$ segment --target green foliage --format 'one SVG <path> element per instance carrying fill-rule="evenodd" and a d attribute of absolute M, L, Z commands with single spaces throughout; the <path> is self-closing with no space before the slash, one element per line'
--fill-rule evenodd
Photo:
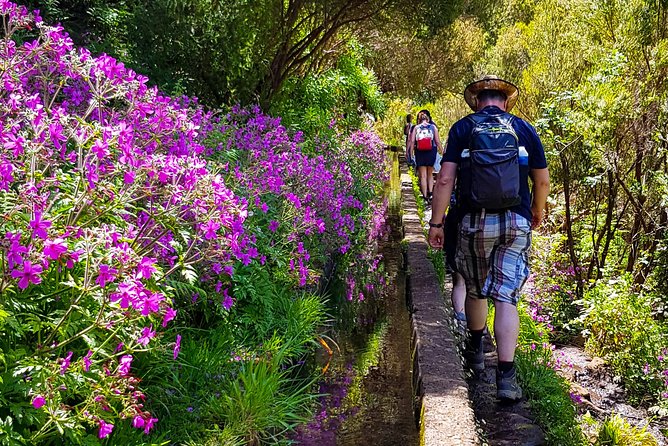
<path fill-rule="evenodd" d="M 628 275 L 598 285 L 585 295 L 585 306 L 584 323 L 590 333 L 587 342 L 587 348 L 608 361 L 616 374 L 624 378 L 624 384 L 631 392 L 632 397 L 639 400 L 645 395 L 651 395 L 656 398 L 666 388 L 661 376 L 662 368 L 662 351 L 668 340 L 666 327 L 653 320 L 650 307 L 645 296 L 633 291 Z"/>
<path fill-rule="evenodd" d="M 246 444 L 258 444 L 265 443 L 280 444 L 286 432 L 308 419 L 303 416 L 316 395 L 309 393 L 312 383 L 295 382 L 290 376 L 290 370 L 285 370 L 282 366 L 286 358 L 285 354 L 292 350 L 289 341 L 282 345 L 274 340 L 269 340 L 268 345 L 275 343 L 277 348 L 268 348 L 268 357 L 261 357 L 251 361 L 242 362 L 236 379 L 228 382 L 220 396 L 211 395 L 203 408 L 203 420 L 217 424 L 221 422 L 225 425 L 224 430 L 239 438 L 243 438 Z"/>
<path fill-rule="evenodd" d="M 632 426 L 621 416 L 614 414 L 609 417 L 601 424 L 595 444 L 595 446 L 654 446 L 658 445 L 657 440 L 644 428 L 639 428 Z"/>
<path fill-rule="evenodd" d="M 411 103 L 406 99 L 398 97 L 388 97 L 387 102 L 387 108 L 382 118 L 376 121 L 374 128 L 384 142 L 392 146 L 398 146 L 402 148 L 400 151 L 401 152 L 405 146 L 405 136 L 403 132 L 404 125 L 406 124 L 406 115 L 411 112 Z M 413 116 L 413 124 L 415 121 L 415 116 Z"/>
<path fill-rule="evenodd" d="M 313 340 L 317 334 L 316 330 L 324 324 L 325 318 L 323 301 L 319 296 L 305 292 L 298 293 L 286 287 L 284 283 L 275 280 L 268 269 L 255 266 L 238 269 L 235 276 L 234 294 L 238 297 L 238 304 L 233 307 L 231 316 L 242 333 L 255 343 L 260 343 L 269 338 L 275 333 L 280 334 L 285 339 L 292 339 L 295 350 L 283 353 L 287 356 L 293 357 L 305 354 L 308 350 L 309 341 Z"/>
<path fill-rule="evenodd" d="M 321 135 L 328 130 L 348 132 L 353 129 L 360 128 L 367 124 L 367 120 L 383 114 L 385 110 L 385 104 L 374 73 L 363 66 L 363 49 L 356 42 L 350 42 L 346 51 L 341 55 L 334 67 L 321 74 L 309 73 L 303 78 L 293 77 L 288 79 L 280 94 L 275 97 L 271 109 L 273 113 L 282 116 L 285 125 L 299 128 L 307 135 Z"/>
<path fill-rule="evenodd" d="M 105 52 L 121 60 L 138 72 L 147 75 L 164 91 L 175 94 L 185 93 L 199 97 L 205 103 L 216 106 L 240 102 L 245 105 L 257 102 L 267 106 L 289 78 L 306 78 L 320 74 L 336 66 L 338 57 L 346 54 L 345 43 L 353 33 L 359 36 L 377 36 L 377 31 L 405 23 L 407 14 L 419 25 L 420 35 L 431 35 L 450 24 L 460 10 L 459 3 L 441 0 L 437 7 L 433 2 L 400 0 L 333 0 L 328 2 L 267 0 L 259 1 L 237 0 L 113 0 L 108 2 L 100 0 L 45 1 L 29 0 L 29 6 L 42 8 L 48 21 L 61 22 L 77 44 L 89 46 L 94 53 Z M 402 26 L 403 31 L 413 30 L 414 26 Z"/>
<path fill-rule="evenodd" d="M 520 303 L 520 333 L 518 341 L 518 349 L 515 360 L 519 373 L 519 377 L 523 388 L 538 422 L 545 431 L 548 443 L 562 446 L 580 446 L 585 444 L 584 437 L 577 420 L 577 413 L 576 408 L 569 395 L 569 386 L 566 380 L 559 375 L 554 368 L 554 360 L 547 329 L 544 325 L 537 323 L 529 316 L 523 303 Z M 490 320 L 494 313 L 490 312 Z"/>
<path fill-rule="evenodd" d="M 238 338 L 228 326 L 220 325 L 204 330 L 186 330 L 177 364 L 160 363 L 156 366 L 145 368 L 145 379 L 152 384 L 148 393 L 157 410 L 169 423 L 163 434 L 176 444 L 255 444 L 260 439 L 273 439 L 273 444 L 279 444 L 282 433 L 302 421 L 309 412 L 308 404 L 313 398 L 311 380 L 295 379 L 299 371 L 289 364 L 295 363 L 295 355 L 302 350 L 304 333 L 298 333 L 296 338 L 281 336 L 268 337 L 262 346 L 253 351 L 239 344 Z M 244 339 L 244 345 L 252 344 Z"/>

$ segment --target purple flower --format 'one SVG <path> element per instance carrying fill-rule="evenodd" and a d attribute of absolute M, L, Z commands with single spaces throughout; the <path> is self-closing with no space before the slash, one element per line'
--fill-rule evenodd
<path fill-rule="evenodd" d="M 148 434 L 158 420 L 157 418 L 153 418 L 151 417 L 147 420 L 145 420 L 144 433 L 147 434 Z"/>
<path fill-rule="evenodd" d="M 73 352 L 69 351 L 66 357 L 62 359 L 61 360 L 61 370 L 59 374 L 64 375 L 70 365 L 72 356 L 73 356 Z"/>
<path fill-rule="evenodd" d="M 118 371 L 120 376 L 124 376 L 128 375 L 130 370 L 133 357 L 132 355 L 125 355 L 120 358 Z"/>
<path fill-rule="evenodd" d="M 157 269 L 153 266 L 156 262 L 156 259 L 153 258 L 143 257 L 141 261 L 137 267 L 138 271 L 138 278 L 142 278 L 149 279 L 156 270 Z"/>
<path fill-rule="evenodd" d="M 97 158 L 101 159 L 105 157 L 109 154 L 108 145 L 105 141 L 98 139 L 97 139 L 91 148 L 91 151 L 95 154 Z"/>
<path fill-rule="evenodd" d="M 279 225 L 278 221 L 274 220 L 271 220 L 268 227 L 270 231 L 274 232 L 278 229 Z"/>
<path fill-rule="evenodd" d="M 14 240 L 11 244 L 9 249 L 7 253 L 8 264 L 9 268 L 13 268 L 16 265 L 20 264 L 24 261 L 23 254 L 28 252 L 28 248 L 24 246 L 20 245 L 19 240 Z"/>
<path fill-rule="evenodd" d="M 144 327 L 141 334 L 140 338 L 137 339 L 137 343 L 141 345 L 146 346 L 150 341 L 150 339 L 154 337 L 156 333 L 153 329 L 153 325 L 152 324 L 148 327 Z"/>
<path fill-rule="evenodd" d="M 177 313 L 177 311 L 170 307 L 166 311 L 163 318 L 162 325 L 163 328 L 166 327 L 169 322 L 174 319 Z"/>
<path fill-rule="evenodd" d="M 90 358 L 92 357 L 93 351 L 91 350 L 90 349 L 84 357 L 83 356 L 84 369 L 87 373 L 90 370 L 91 362 Z"/>
<path fill-rule="evenodd" d="M 67 252 L 67 245 L 62 238 L 57 238 L 53 240 L 46 240 L 44 244 L 44 248 L 43 252 L 46 257 L 53 260 L 57 260 L 61 255 Z"/>
<path fill-rule="evenodd" d="M 16 269 L 11 272 L 11 276 L 16 279 L 19 279 L 18 287 L 22 289 L 26 289 L 30 283 L 37 284 L 41 283 L 41 279 L 38 275 L 42 273 L 43 269 L 40 265 L 34 265 L 29 261 L 23 261 L 23 269 L 20 270 Z"/>
<path fill-rule="evenodd" d="M 104 288 L 107 282 L 113 282 L 118 271 L 116 269 L 109 266 L 105 264 L 101 264 L 99 268 L 99 273 L 96 282 L 100 287 Z"/>
<path fill-rule="evenodd" d="M 48 236 L 47 229 L 52 226 L 52 221 L 41 220 L 41 212 L 35 212 L 35 218 L 30 221 L 30 226 L 36 236 L 42 239 L 46 239 Z"/>
<path fill-rule="evenodd" d="M 132 423 L 133 427 L 139 429 L 144 427 L 145 423 L 145 422 L 144 418 L 140 415 L 135 415 L 135 416 Z"/>
<path fill-rule="evenodd" d="M 204 234 L 205 239 L 210 240 L 210 239 L 214 239 L 218 236 L 217 235 L 216 231 L 221 227 L 220 223 L 214 221 L 210 221 L 205 225 L 203 226 Z"/>
<path fill-rule="evenodd" d="M 175 345 L 173 351 L 173 359 L 177 359 L 178 356 L 180 351 L 181 345 L 181 339 L 182 339 L 181 335 L 177 335 L 176 338 Z"/>
<path fill-rule="evenodd" d="M 45 405 L 46 401 L 44 397 L 41 395 L 37 395 L 33 398 L 32 403 L 33 407 L 36 409 L 38 409 Z"/>
<path fill-rule="evenodd" d="M 99 427 L 98 438 L 103 439 L 110 435 L 113 430 L 114 426 L 114 424 L 110 423 L 106 423 L 104 420 L 100 419 L 99 422 Z"/>
<path fill-rule="evenodd" d="M 225 309 L 229 311 L 234 304 L 234 300 L 229 296 L 228 289 L 224 289 L 223 292 L 224 298 L 222 304 Z"/>

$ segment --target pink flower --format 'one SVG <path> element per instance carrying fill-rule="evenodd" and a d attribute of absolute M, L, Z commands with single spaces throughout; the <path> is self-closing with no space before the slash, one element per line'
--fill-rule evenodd
<path fill-rule="evenodd" d="M 65 242 L 62 238 L 57 238 L 53 240 L 46 240 L 44 244 L 44 248 L 43 252 L 46 257 L 51 259 L 56 260 L 63 254 L 67 252 L 67 246 Z"/>
<path fill-rule="evenodd" d="M 201 228 L 205 231 L 204 237 L 208 240 L 213 239 L 217 237 L 216 231 L 220 228 L 220 223 L 213 221 L 209 221 L 208 223 Z"/>
<path fill-rule="evenodd" d="M 93 353 L 92 349 L 91 351 L 90 349 L 84 357 L 83 356 L 84 369 L 87 373 L 90 369 L 91 363 L 91 360 L 90 359 Z"/>
<path fill-rule="evenodd" d="M 119 363 L 119 375 L 124 376 L 128 375 L 129 371 L 130 371 L 131 365 L 133 359 L 132 355 L 125 355 L 120 358 Z"/>
<path fill-rule="evenodd" d="M 163 328 L 166 327 L 169 322 L 174 319 L 177 313 L 177 311 L 170 307 L 166 311 L 163 318 L 162 325 Z"/>
<path fill-rule="evenodd" d="M 107 282 L 113 282 L 118 271 L 116 269 L 109 266 L 105 264 L 101 264 L 99 268 L 99 273 L 96 282 L 100 287 L 104 288 Z"/>
<path fill-rule="evenodd" d="M 128 185 L 131 184 L 133 184 L 135 180 L 135 172 L 125 172 L 124 175 L 124 183 Z"/>
<path fill-rule="evenodd" d="M 148 434 L 158 420 L 157 418 L 150 418 L 147 420 L 145 420 L 144 431 L 145 434 Z"/>
<path fill-rule="evenodd" d="M 156 262 L 156 259 L 145 257 L 143 257 L 141 261 L 137 267 L 138 271 L 137 278 L 142 278 L 149 279 L 156 270 L 157 269 L 153 266 Z"/>
<path fill-rule="evenodd" d="M 98 437 L 101 439 L 105 438 L 110 435 L 113 430 L 114 426 L 112 423 L 106 423 L 104 420 L 100 419 L 99 422 L 99 428 Z"/>
<path fill-rule="evenodd" d="M 61 360 L 61 369 L 60 373 L 62 376 L 66 372 L 70 365 L 72 356 L 73 356 L 73 352 L 69 351 L 66 357 Z"/>
<path fill-rule="evenodd" d="M 33 407 L 36 409 L 38 409 L 45 405 L 46 401 L 44 397 L 41 395 L 37 395 L 33 398 L 32 403 Z"/>
<path fill-rule="evenodd" d="M 48 236 L 47 229 L 52 226 L 52 221 L 41 220 L 41 212 L 35 212 L 35 218 L 30 221 L 30 226 L 36 236 L 42 239 L 46 239 Z"/>
<path fill-rule="evenodd" d="M 4 143 L 4 147 L 9 150 L 12 150 L 15 157 L 22 155 L 24 151 L 24 147 L 25 139 L 21 136 L 16 136 L 12 134 L 9 134 Z"/>
<path fill-rule="evenodd" d="M 20 264 L 24 261 L 23 254 L 28 252 L 28 248 L 24 246 L 20 245 L 20 244 L 17 240 L 13 240 L 7 253 L 7 257 L 8 263 L 9 268 L 13 268 L 16 265 Z"/>
<path fill-rule="evenodd" d="M 136 415 L 134 416 L 132 424 L 134 428 L 143 428 L 145 424 L 145 422 L 144 418 L 140 415 Z"/>
<path fill-rule="evenodd" d="M 150 339 L 154 337 L 156 333 L 153 329 L 153 325 L 151 323 L 150 327 L 144 327 L 141 334 L 140 338 L 137 341 L 138 344 L 145 346 L 150 342 Z"/>
<path fill-rule="evenodd" d="M 134 308 L 141 309 L 141 314 L 146 316 L 152 313 L 157 313 L 160 309 L 159 303 L 164 300 L 164 296 L 159 293 L 153 293 L 147 290 L 144 294 L 144 298 L 139 305 Z"/>
<path fill-rule="evenodd" d="M 41 279 L 38 275 L 42 273 L 43 269 L 40 265 L 34 265 L 29 261 L 23 261 L 23 269 L 21 270 L 16 269 L 11 272 L 11 276 L 14 278 L 19 279 L 18 287 L 22 289 L 26 289 L 30 283 L 37 284 L 41 283 Z"/>
<path fill-rule="evenodd" d="M 173 351 L 173 359 L 177 359 L 178 356 L 180 351 L 181 345 L 181 339 L 182 339 L 181 335 L 177 335 L 175 345 Z"/>
<path fill-rule="evenodd" d="M 109 154 L 108 145 L 105 141 L 98 139 L 97 139 L 91 148 L 91 150 L 96 156 L 96 157 L 100 159 L 103 158 Z"/>

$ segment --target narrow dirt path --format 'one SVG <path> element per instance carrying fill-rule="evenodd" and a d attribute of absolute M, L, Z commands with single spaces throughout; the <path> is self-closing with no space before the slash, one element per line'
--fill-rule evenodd
<path fill-rule="evenodd" d="M 497 358 L 493 341 L 488 335 L 484 337 L 485 360 L 485 370 L 478 376 L 471 376 L 468 380 L 471 398 L 476 416 L 484 432 L 484 437 L 490 446 L 538 446 L 547 444 L 542 429 L 534 422 L 528 402 L 524 399 L 514 404 L 505 404 L 496 399 L 496 372 Z"/>

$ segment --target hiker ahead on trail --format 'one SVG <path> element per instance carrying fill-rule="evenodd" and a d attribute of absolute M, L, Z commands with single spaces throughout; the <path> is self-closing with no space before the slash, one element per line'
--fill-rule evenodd
<path fill-rule="evenodd" d="M 405 140 L 405 151 L 406 161 L 409 166 L 414 165 L 414 160 L 412 157 L 412 153 L 410 149 L 411 146 L 410 141 L 410 137 L 412 130 L 414 126 L 412 122 L 412 118 L 413 118 L 412 114 L 407 114 L 405 118 L 405 122 L 404 126 L 403 131 L 405 137 L 404 142 Z"/>
<path fill-rule="evenodd" d="M 443 149 L 441 143 L 437 127 L 432 121 L 427 111 L 423 110 L 417 114 L 417 123 L 412 129 L 408 144 L 409 154 L 414 157 L 417 169 L 421 192 L 423 198 L 427 204 L 431 203 L 434 182 L 433 178 L 434 164 L 438 153 L 442 153 Z"/>
<path fill-rule="evenodd" d="M 543 146 L 534 128 L 522 119 L 509 113 L 518 98 L 519 90 L 513 84 L 493 76 L 486 77 L 467 86 L 464 92 L 465 101 L 476 112 L 456 122 L 450 130 L 441 168 L 434 191 L 432 217 L 430 222 L 429 242 L 432 247 L 442 247 L 444 237 L 442 223 L 456 180 L 459 210 L 459 229 L 456 259 L 458 269 L 464 277 L 467 289 L 466 312 L 467 324 L 470 334 L 465 353 L 469 367 L 476 372 L 485 368 L 482 340 L 487 314 L 487 298 L 492 299 L 495 306 L 494 330 L 498 352 L 497 385 L 497 398 L 504 400 L 519 400 L 522 394 L 516 380 L 514 357 L 519 330 L 517 306 L 521 289 L 529 274 L 528 253 L 531 241 L 531 230 L 541 224 L 549 188 L 549 177 Z M 529 177 L 532 181 L 532 189 L 529 188 Z"/>

